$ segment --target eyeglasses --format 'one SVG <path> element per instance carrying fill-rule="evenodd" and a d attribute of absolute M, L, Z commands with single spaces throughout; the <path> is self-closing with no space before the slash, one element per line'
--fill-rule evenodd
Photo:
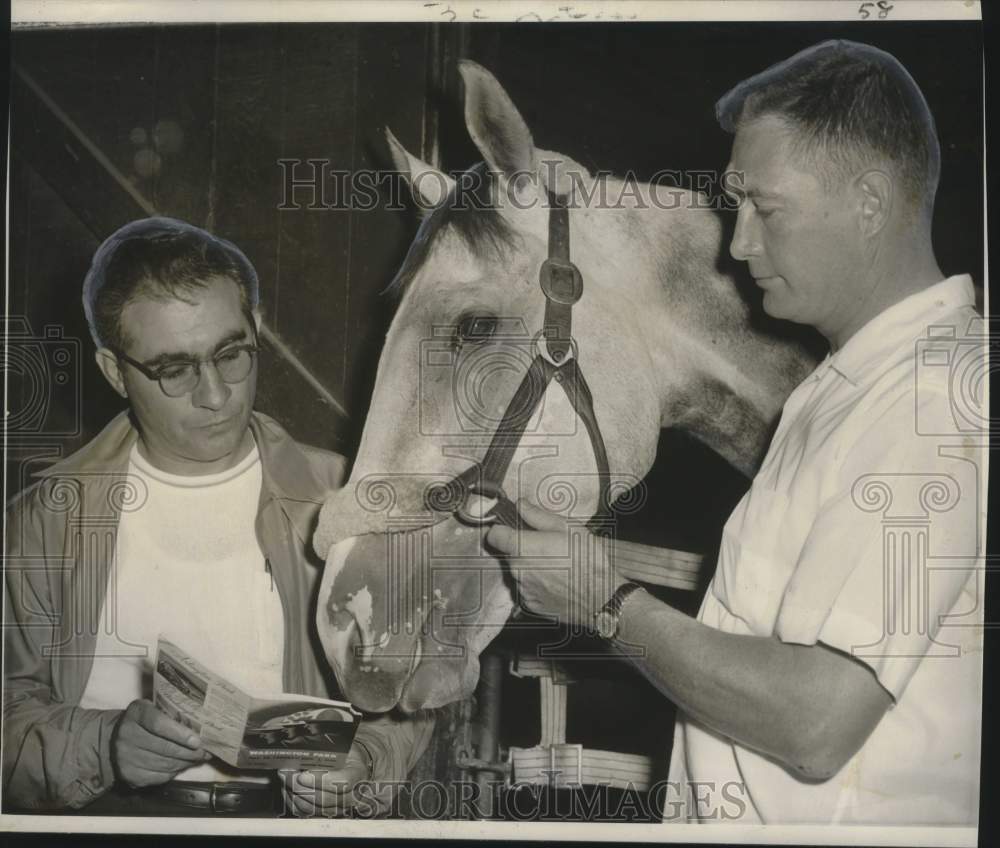
<path fill-rule="evenodd" d="M 201 380 L 201 366 L 211 363 L 218 372 L 224 383 L 231 384 L 241 383 L 249 376 L 260 347 L 254 344 L 245 344 L 228 347 L 208 358 L 179 360 L 155 369 L 131 358 L 118 349 L 114 351 L 116 356 L 134 367 L 149 380 L 157 381 L 164 394 L 169 397 L 180 397 L 194 390 Z"/>

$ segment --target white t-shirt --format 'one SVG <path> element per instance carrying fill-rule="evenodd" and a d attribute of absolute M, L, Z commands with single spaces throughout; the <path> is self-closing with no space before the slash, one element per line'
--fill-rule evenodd
<path fill-rule="evenodd" d="M 859 752 L 831 780 L 803 781 L 777 763 L 680 715 L 677 724 L 669 779 L 687 791 L 689 817 L 727 821 L 735 808 L 725 797 L 743 797 L 745 810 L 737 823 L 975 824 L 977 820 L 982 688 L 983 542 L 985 537 L 986 425 L 987 399 L 982 396 L 985 360 L 982 323 L 972 308 L 975 299 L 969 276 L 953 277 L 901 301 L 864 326 L 790 395 L 760 473 L 725 525 L 717 570 L 699 612 L 700 621 L 725 632 L 776 637 L 785 642 L 809 645 L 821 642 L 867 663 L 894 701 Z"/>
<path fill-rule="evenodd" d="M 157 470 L 133 447 L 128 472 L 137 497 L 122 510 L 118 529 L 115 562 L 110 574 L 99 628 L 93 668 L 80 704 L 86 708 L 121 709 L 138 697 L 151 698 L 152 664 L 160 634 L 245 690 L 262 694 L 281 692 L 284 640 L 282 605 L 256 537 L 255 526 L 262 479 L 257 446 L 234 468 L 212 475 L 182 476 Z M 247 779 L 247 773 L 233 771 L 216 759 L 177 774 L 178 779 L 195 780 Z"/>

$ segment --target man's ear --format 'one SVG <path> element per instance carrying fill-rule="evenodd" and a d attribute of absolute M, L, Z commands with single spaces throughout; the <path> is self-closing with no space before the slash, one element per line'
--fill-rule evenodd
<path fill-rule="evenodd" d="M 857 178 L 856 183 L 860 198 L 860 220 L 863 234 L 868 237 L 873 237 L 883 230 L 890 217 L 894 200 L 894 186 L 892 177 L 884 171 L 873 169 L 863 173 Z"/>
<path fill-rule="evenodd" d="M 112 351 L 107 348 L 102 347 L 96 351 L 95 357 L 98 367 L 108 382 L 117 393 L 123 398 L 127 398 L 128 394 L 117 358 Z"/>

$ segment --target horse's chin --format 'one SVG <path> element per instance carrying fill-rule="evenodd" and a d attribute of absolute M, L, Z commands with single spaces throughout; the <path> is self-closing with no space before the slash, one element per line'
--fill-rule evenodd
<path fill-rule="evenodd" d="M 471 697 L 475 690 L 479 676 L 479 662 L 477 657 L 473 657 L 465 664 L 433 662 L 419 665 L 404 688 L 398 707 L 403 713 L 411 713 L 424 709 L 432 709 L 444 706 L 455 701 Z"/>
<path fill-rule="evenodd" d="M 352 626 L 349 631 L 340 633 L 340 639 L 345 640 L 346 646 L 339 653 L 346 657 L 353 657 L 354 661 L 334 663 L 334 670 L 341 688 L 353 705 L 366 712 L 381 713 L 391 710 L 399 703 L 421 659 L 421 639 L 415 640 L 413 650 L 409 657 L 363 650 L 358 643 L 358 629 Z"/>
<path fill-rule="evenodd" d="M 398 706 L 403 711 L 409 713 L 422 709 L 437 708 L 472 696 L 478 683 L 480 671 L 479 656 L 489 643 L 497 636 L 509 617 L 514 607 L 513 596 L 504 582 L 500 580 L 483 600 L 481 610 L 483 618 L 465 643 L 460 657 L 440 657 L 425 649 L 425 656 L 416 666 L 402 693 Z"/>

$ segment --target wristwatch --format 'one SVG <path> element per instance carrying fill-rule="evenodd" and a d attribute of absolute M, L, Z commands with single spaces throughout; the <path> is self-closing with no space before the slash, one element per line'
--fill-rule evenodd
<path fill-rule="evenodd" d="M 637 591 L 644 591 L 642 586 L 633 582 L 627 582 L 618 588 L 607 602 L 594 616 L 594 630 L 598 636 L 609 641 L 615 638 L 618 632 L 623 604 L 628 597 Z"/>

